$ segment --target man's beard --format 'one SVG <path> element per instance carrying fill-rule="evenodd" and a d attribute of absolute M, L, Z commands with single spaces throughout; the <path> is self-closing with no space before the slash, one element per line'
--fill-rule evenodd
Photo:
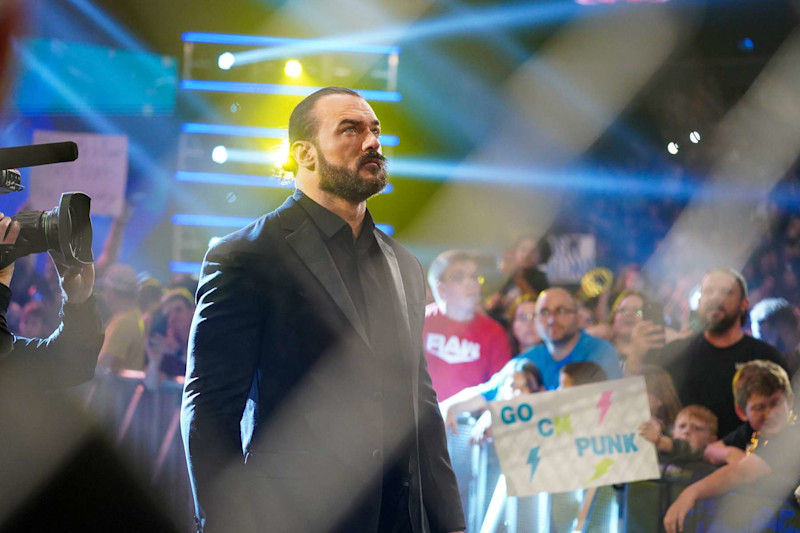
<path fill-rule="evenodd" d="M 578 330 L 572 331 L 564 331 L 562 335 L 558 339 L 554 339 L 548 335 L 546 329 L 543 336 L 541 331 L 539 331 L 542 340 L 549 340 L 549 343 L 557 347 L 568 345 L 576 336 L 578 334 Z"/>
<path fill-rule="evenodd" d="M 355 170 L 351 170 L 346 167 L 332 165 L 328 163 L 321 151 L 317 148 L 319 184 L 320 189 L 333 194 L 352 203 L 360 203 L 377 194 L 383 190 L 387 184 L 386 161 L 385 157 L 378 152 L 368 152 L 362 155 L 357 162 Z M 372 178 L 362 178 L 359 173 L 363 166 L 371 162 L 377 163 L 378 167 Z"/>
<path fill-rule="evenodd" d="M 705 330 L 714 334 L 721 334 L 726 332 L 731 329 L 735 325 L 740 324 L 741 314 L 737 312 L 732 314 L 728 314 L 723 309 L 723 316 L 715 321 L 708 318 L 709 310 L 702 315 L 703 317 Z"/>

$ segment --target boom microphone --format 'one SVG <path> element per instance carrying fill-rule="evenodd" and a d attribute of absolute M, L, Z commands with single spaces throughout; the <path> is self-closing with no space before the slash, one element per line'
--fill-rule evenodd
<path fill-rule="evenodd" d="M 47 164 L 73 161 L 77 159 L 78 155 L 78 146 L 73 142 L 61 142 L 55 143 L 32 145 L 4 148 L 0 148 L 0 169 L 20 168 Z"/>

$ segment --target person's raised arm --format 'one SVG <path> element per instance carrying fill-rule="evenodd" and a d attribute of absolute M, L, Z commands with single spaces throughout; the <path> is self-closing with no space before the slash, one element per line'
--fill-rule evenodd
<path fill-rule="evenodd" d="M 678 531 L 683 531 L 686 516 L 698 500 L 709 498 L 733 490 L 746 483 L 751 483 L 768 475 L 773 471 L 762 458 L 755 454 L 750 454 L 737 463 L 726 465 L 686 488 L 669 508 L 666 513 L 663 522 L 667 533 L 674 533 Z"/>

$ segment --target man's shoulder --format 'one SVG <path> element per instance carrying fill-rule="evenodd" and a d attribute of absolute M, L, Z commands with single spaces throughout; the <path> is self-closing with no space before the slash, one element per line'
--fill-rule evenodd
<path fill-rule="evenodd" d="M 526 351 L 514 357 L 511 361 L 526 360 L 539 364 L 552 360 L 552 358 L 545 344 L 539 344 L 534 346 Z"/>
<path fill-rule="evenodd" d="M 613 344 L 603 339 L 589 335 L 588 333 L 581 331 L 578 345 L 576 345 L 576 349 L 580 351 L 593 353 L 606 352 L 611 352 L 616 353 L 616 349 Z"/>
<path fill-rule="evenodd" d="M 701 349 L 706 343 L 702 332 L 690 336 L 677 339 L 665 344 L 661 350 L 662 354 L 668 354 L 677 357 L 695 350 Z"/>
<path fill-rule="evenodd" d="M 254 220 L 245 226 L 222 237 L 209 248 L 208 255 L 212 257 L 225 257 L 231 254 L 248 253 L 263 253 L 270 248 L 263 246 L 265 241 L 276 240 L 284 235 L 282 228 L 297 221 L 298 217 L 304 217 L 304 213 L 290 197 L 285 203 L 278 208 Z"/>
<path fill-rule="evenodd" d="M 783 356 L 779 350 L 772 345 L 764 341 L 745 334 L 740 342 L 750 351 L 756 352 L 759 356 L 771 356 L 782 361 Z"/>
<path fill-rule="evenodd" d="M 137 308 L 120 313 L 114 315 L 109 323 L 109 327 L 113 324 L 114 327 L 128 329 L 139 328 L 141 321 L 141 315 Z"/>
<path fill-rule="evenodd" d="M 749 335 L 745 335 L 741 341 L 742 347 L 739 351 L 747 361 L 758 359 L 767 360 L 771 361 L 781 366 L 789 373 L 791 369 L 787 357 L 771 344 L 755 338 Z"/>
<path fill-rule="evenodd" d="M 506 330 L 499 322 L 481 311 L 480 311 L 475 314 L 474 320 L 476 327 L 486 332 L 491 335 L 499 335 L 506 336 Z"/>

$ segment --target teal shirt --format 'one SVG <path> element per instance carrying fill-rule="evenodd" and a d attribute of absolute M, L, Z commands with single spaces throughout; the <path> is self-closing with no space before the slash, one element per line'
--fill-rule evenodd
<path fill-rule="evenodd" d="M 533 362 L 541 372 L 544 386 L 549 390 L 558 389 L 560 369 L 571 363 L 589 361 L 597 363 L 606 371 L 609 379 L 617 379 L 622 377 L 618 354 L 613 345 L 606 341 L 589 335 L 580 330 L 578 341 L 572 351 L 563 359 L 559 361 L 554 361 L 545 344 L 538 345 L 515 357 L 498 372 L 484 384 L 477 386 L 488 402 L 494 400 L 499 390 L 519 360 L 525 360 Z"/>

